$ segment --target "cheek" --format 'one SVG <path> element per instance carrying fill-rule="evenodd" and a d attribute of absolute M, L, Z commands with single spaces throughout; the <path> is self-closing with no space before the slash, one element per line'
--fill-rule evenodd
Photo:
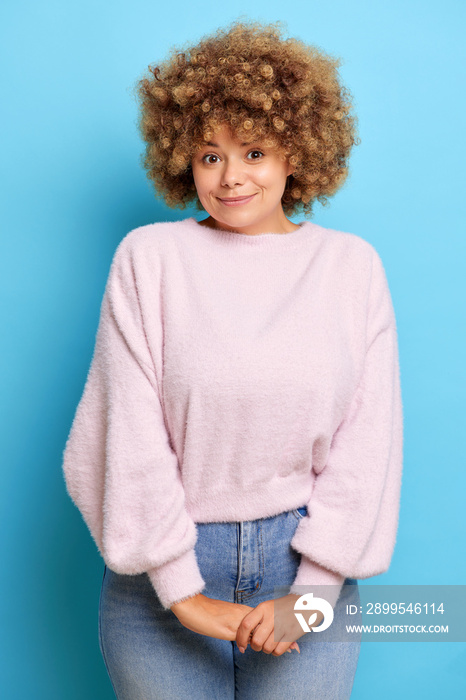
<path fill-rule="evenodd" d="M 200 197 L 203 196 L 205 197 L 212 189 L 212 185 L 211 178 L 208 173 L 203 172 L 193 169 L 193 176 L 194 182 L 197 192 Z"/>
<path fill-rule="evenodd" d="M 193 176 L 194 184 L 198 195 L 200 198 L 203 194 L 204 190 L 203 180 L 193 169 Z"/>
<path fill-rule="evenodd" d="M 281 164 L 272 164 L 264 168 L 259 175 L 260 183 L 261 184 L 268 189 L 278 190 L 285 186 L 287 175 L 287 167 Z"/>
<path fill-rule="evenodd" d="M 193 163 L 191 167 L 192 169 L 192 174 L 194 183 L 197 189 L 199 188 L 199 184 L 200 180 L 197 167 L 196 167 Z"/>

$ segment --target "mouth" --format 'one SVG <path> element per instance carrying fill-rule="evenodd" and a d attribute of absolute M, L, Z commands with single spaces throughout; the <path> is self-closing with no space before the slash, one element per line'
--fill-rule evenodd
<path fill-rule="evenodd" d="M 239 206 L 245 204 L 249 202 L 254 198 L 255 194 L 251 194 L 253 195 L 240 197 L 217 198 L 221 203 L 227 206 Z"/>

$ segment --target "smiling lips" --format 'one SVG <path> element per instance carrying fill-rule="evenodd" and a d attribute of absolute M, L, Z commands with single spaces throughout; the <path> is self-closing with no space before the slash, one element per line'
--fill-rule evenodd
<path fill-rule="evenodd" d="M 238 206 L 246 203 L 252 200 L 255 195 L 255 194 L 252 195 L 243 197 L 227 198 L 218 198 L 220 202 L 221 202 L 227 206 Z"/>

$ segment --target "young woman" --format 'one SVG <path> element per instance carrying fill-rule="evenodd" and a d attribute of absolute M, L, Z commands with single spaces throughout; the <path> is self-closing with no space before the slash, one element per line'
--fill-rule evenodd
<path fill-rule="evenodd" d="M 142 134 L 147 143 L 145 166 L 158 191 L 171 207 L 193 202 L 209 216 L 143 226 L 128 233 L 115 251 L 103 300 L 94 355 L 65 449 L 63 466 L 68 492 L 81 512 L 105 562 L 99 609 L 100 647 L 118 700 L 234 698 L 288 698 L 349 699 L 359 655 L 359 639 L 345 635 L 345 606 L 358 601 L 358 580 L 387 571 L 396 539 L 402 462 L 402 411 L 395 316 L 382 262 L 372 245 L 356 235 L 323 228 L 308 221 L 295 224 L 287 217 L 300 211 L 310 216 L 314 200 L 324 201 L 344 183 L 349 155 L 356 138 L 349 94 L 339 82 L 336 60 L 296 39 L 284 39 L 278 25 L 236 23 L 182 52 L 175 52 L 139 82 Z M 322 600 L 307 632 L 298 623 L 294 605 L 308 592 Z M 326 607 L 333 615 L 327 631 L 315 633 Z"/>

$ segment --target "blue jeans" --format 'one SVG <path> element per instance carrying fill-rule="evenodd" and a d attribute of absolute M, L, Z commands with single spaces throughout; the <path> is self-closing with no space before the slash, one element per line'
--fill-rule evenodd
<path fill-rule="evenodd" d="M 249 645 L 242 655 L 235 642 L 216 639 L 195 633 L 183 626 L 172 611 L 163 608 L 146 574 L 121 576 L 105 566 L 99 604 L 99 640 L 101 652 L 118 700 L 177 700 L 182 697 L 191 700 L 310 700 L 345 700 L 350 698 L 360 650 L 360 641 L 317 641 L 318 634 L 310 632 L 299 638 L 300 654 L 295 650 L 278 656 L 254 651 Z M 301 555 L 291 548 L 290 543 L 301 518 L 307 513 L 305 506 L 268 518 L 245 522 L 197 523 L 198 534 L 195 549 L 199 567 L 206 584 L 203 594 L 208 597 L 255 606 L 260 602 L 278 597 L 276 588 L 290 586 L 295 578 Z M 334 611 L 333 627 L 343 624 L 345 604 L 359 604 L 358 585 L 356 579 L 347 579 Z"/>

